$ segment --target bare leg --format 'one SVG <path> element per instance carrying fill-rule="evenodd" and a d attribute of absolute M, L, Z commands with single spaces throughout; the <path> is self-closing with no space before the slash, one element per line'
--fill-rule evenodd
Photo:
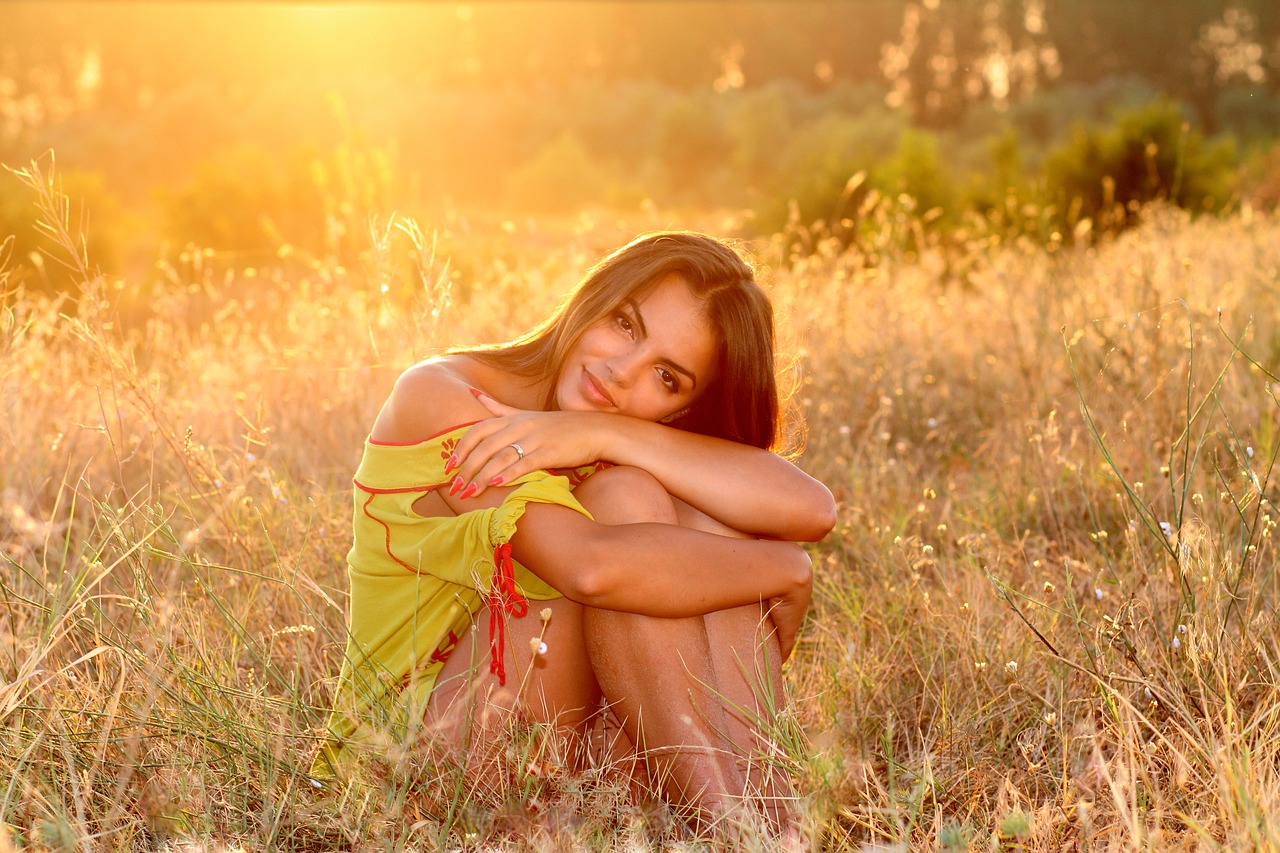
<path fill-rule="evenodd" d="M 563 758 L 574 765 L 582 761 L 582 735 L 599 706 L 600 692 L 587 659 L 582 630 L 582 606 L 564 598 L 546 602 L 531 601 L 528 616 L 507 620 L 506 685 L 500 685 L 496 675 L 489 673 L 488 610 L 482 610 L 476 617 L 475 629 L 460 643 L 445 664 L 428 701 L 425 722 L 439 737 L 439 741 L 457 748 L 473 770 L 485 778 L 493 769 L 486 764 L 506 743 L 501 736 L 516 715 L 527 721 L 555 725 L 568 752 Z M 531 644 L 534 639 L 546 643 L 547 653 L 534 655 Z M 550 609 L 550 617 L 544 621 L 541 612 Z"/>
<path fill-rule="evenodd" d="M 769 803 L 790 802 L 790 787 L 784 774 L 765 771 L 757 760 L 773 748 L 766 732 L 781 696 L 780 663 L 776 642 L 762 636 L 762 626 L 772 629 L 757 605 L 686 619 L 663 619 L 587 608 L 583 617 L 588 654 L 602 690 L 655 777 L 664 780 L 668 797 L 713 821 L 744 807 L 744 794 L 764 793 Z M 654 521 L 686 525 L 726 535 L 740 535 L 673 499 L 646 473 L 614 470 L 621 478 L 592 477 L 577 493 L 599 522 L 615 524 Z M 778 826 L 787 819 L 775 806 L 767 810 Z"/>
<path fill-rule="evenodd" d="M 528 616 L 507 621 L 507 686 L 488 673 L 488 642 L 464 640 L 445 665 L 428 702 L 426 721 L 445 741 L 465 750 L 472 766 L 483 775 L 485 755 L 503 744 L 499 734 L 515 712 L 532 721 L 556 724 L 573 742 L 589 727 L 603 691 L 628 740 L 612 757 L 635 760 L 634 743 L 645 766 L 631 769 L 635 777 L 660 779 L 668 799 L 711 823 L 743 807 L 745 794 L 759 792 L 789 803 L 790 789 L 786 775 L 762 770 L 758 758 L 774 748 L 766 730 L 781 700 L 780 664 L 776 640 L 768 639 L 772 626 L 755 605 L 698 617 L 665 619 L 587 608 L 564 599 L 531 603 Z M 740 535 L 670 497 L 649 474 L 635 469 L 615 468 L 593 475 L 575 494 L 600 523 L 657 522 L 684 525 L 726 535 Z M 472 638 L 488 637 L 487 612 L 480 612 Z M 533 655 L 529 641 L 540 637 L 548 646 L 546 655 Z M 788 816 L 774 807 L 766 811 L 780 826 Z M 544 626 L 539 614 L 546 606 L 553 612 Z"/>
<path fill-rule="evenodd" d="M 704 618 L 715 676 L 715 683 L 726 714 L 727 741 L 736 747 L 740 763 L 745 768 L 748 790 L 763 798 L 765 810 L 777 827 L 794 820 L 795 792 L 773 734 L 780 712 L 785 705 L 781 655 L 777 637 L 764 606 L 750 605 L 743 607 L 710 613 Z M 682 502 L 676 501 L 682 526 L 740 538 L 746 535 L 729 528 Z"/>

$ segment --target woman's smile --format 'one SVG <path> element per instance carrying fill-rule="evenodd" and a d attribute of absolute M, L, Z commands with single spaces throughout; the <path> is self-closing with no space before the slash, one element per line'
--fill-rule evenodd
<path fill-rule="evenodd" d="M 602 383 L 586 368 L 582 369 L 582 385 L 584 397 L 592 401 L 602 408 L 616 408 L 615 402 L 605 389 Z"/>
<path fill-rule="evenodd" d="M 657 422 L 689 406 L 712 380 L 718 341 L 701 301 L 680 276 L 674 274 L 662 280 L 638 300 L 627 299 L 582 334 L 567 357 L 556 386 L 556 405 L 563 410 L 615 412 Z"/>

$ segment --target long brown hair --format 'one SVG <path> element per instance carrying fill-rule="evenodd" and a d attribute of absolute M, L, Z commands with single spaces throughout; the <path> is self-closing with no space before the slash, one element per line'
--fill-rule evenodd
<path fill-rule="evenodd" d="M 778 440 L 780 410 L 774 358 L 774 330 L 772 304 L 756 280 L 752 266 L 727 243 L 695 232 L 661 232 L 643 236 L 610 254 L 591 268 L 556 311 L 526 335 L 507 343 L 460 350 L 498 368 L 528 377 L 558 377 L 566 358 L 584 331 L 610 314 L 626 299 L 638 300 L 669 275 L 678 274 L 699 299 L 717 337 L 718 349 L 713 379 L 689 408 L 667 423 L 676 428 L 771 449 Z M 554 382 L 543 407 L 554 407 Z"/>

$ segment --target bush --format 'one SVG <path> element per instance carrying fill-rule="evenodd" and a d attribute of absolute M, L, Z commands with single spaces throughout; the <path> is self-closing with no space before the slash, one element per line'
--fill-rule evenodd
<path fill-rule="evenodd" d="M 945 172 L 938 151 L 938 136 L 932 132 L 910 129 L 903 133 L 893 154 L 873 168 L 871 173 L 873 186 L 892 196 L 905 195 L 915 200 L 918 209 L 923 212 L 938 209 L 949 211 L 954 209 L 955 191 L 951 181 Z"/>
<path fill-rule="evenodd" d="M 515 169 L 507 177 L 506 188 L 510 202 L 518 209 L 543 213 L 569 211 L 584 205 L 599 202 L 604 198 L 608 184 L 604 171 L 577 137 L 571 133 L 566 132 L 544 146 L 528 161 Z"/>
<path fill-rule="evenodd" d="M 354 258 L 367 247 L 370 214 L 389 214 L 401 199 L 392 177 L 396 170 L 392 152 L 344 144 L 324 153 L 311 147 L 300 147 L 284 158 L 274 157 L 257 145 L 244 145 L 222 151 L 199 165 L 193 181 L 161 195 L 166 217 L 166 235 L 177 242 L 241 253 L 249 260 L 273 256 L 287 244 L 343 260 Z"/>
<path fill-rule="evenodd" d="M 881 108 L 856 118 L 834 114 L 824 115 L 800 129 L 777 157 L 773 181 L 758 205 L 757 226 L 764 232 L 779 231 L 795 214 L 804 225 L 817 221 L 837 221 L 856 207 L 860 199 L 850 197 L 847 190 L 851 177 L 890 157 L 907 127 L 905 115 Z M 869 188 L 863 183 L 862 192 Z"/>
<path fill-rule="evenodd" d="M 1241 197 L 1253 206 L 1268 210 L 1280 209 L 1280 142 L 1276 142 L 1268 149 L 1250 158 L 1243 166 L 1241 177 Z"/>
<path fill-rule="evenodd" d="M 1113 127 L 1099 130 L 1078 126 L 1070 141 L 1050 151 L 1043 165 L 1048 197 L 1063 211 L 1068 228 L 1086 218 L 1104 230 L 1115 230 L 1132 224 L 1142 204 L 1163 200 L 1194 212 L 1224 208 L 1231 198 L 1235 153 L 1230 141 L 1208 142 L 1200 131 L 1190 127 L 1178 106 L 1162 99 L 1140 108 L 1118 114 Z"/>

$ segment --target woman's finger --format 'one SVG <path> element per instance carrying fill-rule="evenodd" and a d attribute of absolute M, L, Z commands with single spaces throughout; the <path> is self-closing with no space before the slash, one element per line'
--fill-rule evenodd
<path fill-rule="evenodd" d="M 517 414 L 524 410 L 522 410 L 506 405 L 498 401 L 479 389 L 472 387 L 471 392 L 482 405 L 495 415 L 500 416 Z"/>
<path fill-rule="evenodd" d="M 475 451 L 490 434 L 502 430 L 506 424 L 500 419 L 485 419 L 477 422 L 468 429 L 454 447 L 451 456 L 446 465 L 446 473 L 459 473 L 456 469 L 471 459 Z M 473 470 L 486 460 L 482 458 L 469 468 Z"/>
<path fill-rule="evenodd" d="M 463 488 L 461 493 L 463 497 L 473 497 L 483 493 L 487 488 L 503 486 L 536 469 L 538 465 L 531 448 L 527 450 L 518 440 L 500 446 L 496 445 L 497 440 L 506 441 L 505 437 L 494 441 L 496 446 L 488 447 L 481 446 L 473 456 L 487 455 L 487 460 L 475 473 Z"/>
<path fill-rule="evenodd" d="M 503 473 L 504 482 L 509 482 L 517 476 L 503 470 L 522 461 L 537 442 L 529 435 L 529 424 L 522 418 L 502 416 L 477 423 L 455 449 L 455 456 L 460 462 L 452 472 L 455 476 L 451 489 L 458 484 L 458 478 L 462 480 L 461 490 L 474 496 L 490 485 L 494 478 Z M 531 469 L 522 468 L 521 473 Z"/>

